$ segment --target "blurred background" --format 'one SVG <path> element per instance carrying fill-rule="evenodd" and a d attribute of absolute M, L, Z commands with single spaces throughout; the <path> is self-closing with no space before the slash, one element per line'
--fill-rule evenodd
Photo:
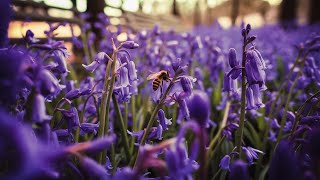
<path fill-rule="evenodd" d="M 179 32 L 191 31 L 194 26 L 207 26 L 218 22 L 222 28 L 228 28 L 233 25 L 238 26 L 243 22 L 248 22 L 255 28 L 268 24 L 292 22 L 299 25 L 316 23 L 320 21 L 320 0 L 12 0 L 14 7 L 14 15 L 9 27 L 9 38 L 13 43 L 23 37 L 27 29 L 31 29 L 38 38 L 45 38 L 44 31 L 48 29 L 48 23 L 62 22 L 66 22 L 73 25 L 61 27 L 57 30 L 58 34 L 56 37 L 66 41 L 70 40 L 72 33 L 76 36 L 82 34 L 80 28 L 83 23 L 79 17 L 85 12 L 95 15 L 100 13 L 104 13 L 109 17 L 110 25 L 106 28 L 110 31 L 116 31 L 121 26 L 123 33 L 119 34 L 118 38 L 125 41 L 127 37 L 126 31 L 136 32 L 153 28 L 157 24 L 164 30 L 168 30 L 172 29 Z M 95 16 L 88 20 L 95 21 Z M 69 42 L 68 46 L 73 46 Z"/>

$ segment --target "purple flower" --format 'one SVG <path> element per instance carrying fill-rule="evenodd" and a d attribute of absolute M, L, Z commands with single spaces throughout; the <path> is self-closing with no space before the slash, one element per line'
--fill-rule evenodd
<path fill-rule="evenodd" d="M 159 123 L 160 123 L 163 129 L 163 130 L 167 130 L 168 128 L 167 126 L 172 124 L 171 119 L 167 119 L 165 116 L 165 114 L 163 110 L 161 108 L 158 112 Z"/>
<path fill-rule="evenodd" d="M 248 169 L 248 165 L 244 162 L 241 160 L 237 160 L 233 162 L 230 169 L 229 180 L 248 180 L 250 179 Z"/>
<path fill-rule="evenodd" d="M 99 124 L 89 123 L 81 123 L 81 129 L 80 134 L 83 135 L 86 133 L 90 134 L 91 133 L 95 135 L 96 135 L 99 127 Z"/>
<path fill-rule="evenodd" d="M 41 92 L 41 94 L 42 94 L 48 98 L 47 96 L 53 96 L 53 97 L 60 93 L 60 92 L 65 86 L 59 84 L 59 81 L 50 71 L 43 69 L 38 73 L 36 84 L 37 82 L 37 86 Z"/>
<path fill-rule="evenodd" d="M 263 152 L 261 151 L 248 146 L 249 147 L 242 147 L 243 152 L 247 158 L 249 165 L 253 164 L 253 160 L 259 159 L 258 158 L 258 153 L 263 154 Z"/>
<path fill-rule="evenodd" d="M 246 109 L 248 110 L 257 109 L 254 99 L 253 94 L 253 92 L 251 88 L 247 88 L 246 91 Z"/>
<path fill-rule="evenodd" d="M 29 44 L 30 42 L 30 44 L 39 42 L 40 40 L 35 38 L 34 35 L 34 34 L 31 30 L 27 30 L 26 34 L 25 39 Z"/>
<path fill-rule="evenodd" d="M 265 107 L 266 106 L 262 103 L 262 99 L 260 90 L 259 85 L 255 84 L 251 85 L 249 88 L 253 89 L 252 90 L 254 102 L 256 107 L 259 108 Z"/>
<path fill-rule="evenodd" d="M 197 162 L 188 158 L 187 153 L 186 147 L 181 143 L 182 144 L 177 144 L 175 148 L 171 148 L 170 150 L 166 151 L 166 155 L 165 158 L 167 165 L 170 177 L 176 179 L 184 179 L 184 177 L 191 177 L 191 174 L 199 168 L 199 166 Z"/>
<path fill-rule="evenodd" d="M 273 154 L 269 170 L 269 178 L 272 179 L 298 179 L 299 175 L 301 171 L 299 167 L 299 162 L 296 155 L 295 154 L 293 148 L 288 141 L 284 140 L 280 141 L 276 148 L 274 153 Z"/>
<path fill-rule="evenodd" d="M 83 67 L 88 71 L 92 73 L 99 67 L 101 63 L 105 63 L 106 62 L 105 58 L 106 54 L 103 52 L 99 52 L 96 56 L 95 60 L 91 63 L 92 64 L 86 65 L 82 64 Z"/>
<path fill-rule="evenodd" d="M 80 127 L 79 117 L 78 114 L 78 109 L 77 111 L 76 107 L 73 106 L 68 110 L 58 108 L 57 110 L 61 112 L 64 118 L 67 122 L 68 129 L 71 130 L 76 126 L 79 126 Z"/>
<path fill-rule="evenodd" d="M 190 79 L 191 78 L 184 77 L 183 76 L 180 80 L 183 91 L 188 94 L 191 94 L 192 92 L 193 87 L 192 82 Z"/>
<path fill-rule="evenodd" d="M 236 56 L 236 50 L 234 48 L 230 48 L 229 51 L 229 64 L 231 68 L 233 68 L 237 66 L 239 66 L 239 62 Z"/>
<path fill-rule="evenodd" d="M 223 89 L 221 89 L 225 92 L 236 92 L 237 90 L 237 81 L 232 79 L 228 76 L 228 73 L 226 73 L 224 74 L 223 85 Z"/>
<path fill-rule="evenodd" d="M 219 165 L 221 169 L 230 171 L 230 167 L 229 169 L 230 163 L 230 159 L 231 159 L 229 155 L 225 155 L 221 160 Z"/>
<path fill-rule="evenodd" d="M 60 74 L 65 74 L 63 73 L 69 72 L 67 68 L 66 58 L 68 58 L 70 56 L 68 52 L 66 51 L 62 51 L 58 50 L 54 52 L 54 63 L 55 61 L 58 65 L 55 70 L 57 72 Z"/>
<path fill-rule="evenodd" d="M 250 85 L 255 84 L 259 84 L 261 88 L 263 84 L 264 84 L 266 75 L 263 69 L 265 69 L 264 68 L 259 57 L 256 53 L 256 52 L 252 50 L 248 50 L 247 54 L 246 52 L 246 57 L 247 59 L 245 67 L 247 76 L 247 80 Z"/>
<path fill-rule="evenodd" d="M 139 44 L 138 44 L 133 41 L 126 41 L 122 43 L 122 47 L 128 49 L 135 49 L 139 47 Z"/>
<path fill-rule="evenodd" d="M 41 122 L 52 119 L 51 118 L 51 116 L 48 116 L 46 113 L 45 99 L 44 98 L 41 94 L 35 94 L 34 97 L 32 111 L 32 120 L 35 122 Z"/>
<path fill-rule="evenodd" d="M 128 72 L 130 81 L 134 81 L 137 80 L 137 71 L 135 67 L 135 63 L 133 61 L 129 61 L 128 64 Z"/>
<path fill-rule="evenodd" d="M 187 103 L 190 114 L 190 118 L 195 120 L 197 122 L 202 126 L 206 126 L 209 120 L 210 112 L 210 101 L 208 95 L 204 92 L 197 90 L 195 90 L 188 99 Z"/>
<path fill-rule="evenodd" d="M 86 174 L 88 178 L 101 179 L 108 179 L 109 177 L 109 175 L 107 171 L 103 166 L 99 164 L 95 161 L 92 159 L 88 157 L 81 156 L 79 159 L 79 164 L 81 168 Z"/>
<path fill-rule="evenodd" d="M 231 141 L 233 138 L 233 133 L 238 129 L 239 125 L 236 123 L 228 123 L 226 127 L 223 129 L 222 134 L 222 135 L 226 136 L 227 139 Z"/>

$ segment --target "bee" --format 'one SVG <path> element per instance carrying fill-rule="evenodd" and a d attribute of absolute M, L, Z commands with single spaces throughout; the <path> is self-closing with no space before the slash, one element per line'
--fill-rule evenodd
<path fill-rule="evenodd" d="M 153 78 L 152 86 L 154 91 L 156 91 L 159 87 L 163 85 L 163 81 L 167 81 L 165 82 L 171 81 L 169 77 L 170 77 L 169 72 L 164 70 L 162 70 L 160 71 L 152 74 L 147 77 L 147 80 L 152 80 Z M 161 90 L 162 92 L 162 89 Z"/>

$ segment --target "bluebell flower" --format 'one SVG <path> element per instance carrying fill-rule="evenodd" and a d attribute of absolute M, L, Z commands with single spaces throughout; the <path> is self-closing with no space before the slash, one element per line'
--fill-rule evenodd
<path fill-rule="evenodd" d="M 161 108 L 158 112 L 159 123 L 160 123 L 163 129 L 163 130 L 167 130 L 168 128 L 167 126 L 172 124 L 171 119 L 167 119 L 165 116 L 165 114 L 163 110 Z"/>
<path fill-rule="evenodd" d="M 109 174 L 105 168 L 92 159 L 88 157 L 81 156 L 79 159 L 79 164 L 81 168 L 85 173 L 86 171 L 87 178 L 102 179 L 107 179 L 109 178 Z"/>
<path fill-rule="evenodd" d="M 229 55 L 228 53 L 229 57 L 229 64 L 231 68 L 233 68 L 240 65 L 239 62 L 239 61 L 236 56 L 236 50 L 234 48 L 230 48 L 229 51 Z"/>
<path fill-rule="evenodd" d="M 147 142 L 148 141 L 155 139 L 160 140 L 162 139 L 162 136 L 163 128 L 158 125 L 157 127 L 152 127 L 150 131 L 150 133 L 147 138 Z M 135 132 L 130 132 L 128 129 L 127 132 L 130 136 L 137 137 L 138 144 L 140 142 L 142 138 L 145 131 L 146 130 L 142 130 Z"/>
<path fill-rule="evenodd" d="M 225 73 L 224 76 L 223 82 L 223 86 L 222 90 L 225 92 L 237 92 L 238 86 L 237 88 L 238 84 L 237 86 L 237 81 L 232 79 L 232 78 L 229 77 L 227 73 Z"/>
<path fill-rule="evenodd" d="M 221 169 L 230 171 L 230 166 L 229 168 L 230 164 L 230 161 L 231 159 L 229 155 L 225 155 L 221 160 L 219 165 Z"/>
<path fill-rule="evenodd" d="M 266 75 L 263 69 L 265 69 L 264 68 L 259 57 L 256 53 L 256 52 L 252 50 L 248 50 L 246 54 L 246 59 L 247 59 L 245 67 L 246 70 L 247 80 L 250 85 L 255 84 L 259 84 L 260 88 L 265 83 L 265 79 Z"/>
<path fill-rule="evenodd" d="M 269 140 L 272 142 L 276 142 L 277 140 L 276 134 L 277 136 L 276 131 L 275 133 L 272 129 L 271 131 L 270 129 L 268 139 Z"/>
<path fill-rule="evenodd" d="M 205 127 L 208 123 L 208 121 L 212 121 L 209 119 L 210 113 L 210 101 L 208 95 L 204 92 L 197 90 L 195 90 L 188 99 L 187 101 L 188 109 L 190 113 L 190 118 L 193 119 L 200 124 L 200 125 Z"/>
<path fill-rule="evenodd" d="M 46 110 L 45 101 L 44 97 L 40 94 L 35 94 L 34 97 L 32 111 L 32 121 L 35 122 L 43 122 L 47 120 L 51 120 L 51 116 L 47 115 Z"/>
<path fill-rule="evenodd" d="M 188 94 L 191 94 L 192 92 L 193 87 L 192 82 L 190 79 L 190 78 L 183 77 L 180 79 L 181 85 L 182 87 L 184 92 Z"/>
<path fill-rule="evenodd" d="M 195 161 L 188 158 L 186 147 L 181 143 L 182 144 L 177 144 L 175 148 L 172 148 L 167 151 L 166 152 L 165 160 L 166 160 L 167 165 L 169 173 L 169 176 L 172 178 L 181 180 L 185 178 L 192 177 L 191 174 L 196 171 L 199 167 L 198 163 Z"/>
<path fill-rule="evenodd" d="M 263 154 L 265 154 L 262 151 L 258 150 L 248 146 L 249 147 L 241 147 L 248 161 L 249 165 L 253 164 L 253 160 L 259 159 L 258 158 L 258 153 Z"/>
<path fill-rule="evenodd" d="M 119 87 L 126 87 L 130 85 L 128 74 L 128 69 L 126 67 L 122 67 L 120 70 L 120 80 L 118 88 Z"/>
<path fill-rule="evenodd" d="M 129 61 L 131 62 L 128 62 L 128 72 L 130 81 L 134 81 L 137 80 L 137 71 L 135 67 L 135 63 L 133 61 Z"/>
<path fill-rule="evenodd" d="M 30 44 L 39 42 L 40 40 L 35 38 L 34 35 L 34 34 L 31 30 L 27 30 L 26 32 L 25 39 L 29 44 L 30 42 Z"/>
<path fill-rule="evenodd" d="M 80 130 L 80 134 L 83 135 L 87 133 L 89 134 L 93 134 L 96 135 L 98 131 L 99 125 L 100 124 L 88 123 L 81 123 L 80 126 L 81 126 Z"/>
<path fill-rule="evenodd" d="M 138 44 L 133 41 L 126 41 L 122 43 L 122 47 L 128 49 L 135 49 L 139 47 L 139 44 Z"/>
<path fill-rule="evenodd" d="M 59 74 L 63 74 L 67 72 L 69 72 L 69 70 L 67 68 L 66 58 L 68 58 L 70 56 L 68 52 L 66 51 L 62 51 L 58 50 L 54 52 L 54 62 L 55 62 L 59 65 L 56 68 L 55 72 L 58 72 Z"/>
<path fill-rule="evenodd" d="M 58 79 L 49 71 L 44 69 L 41 69 L 37 76 L 37 80 L 35 83 L 37 84 L 37 88 L 41 91 L 41 95 L 42 94 L 48 98 L 47 96 L 53 96 L 53 97 L 60 93 L 61 90 L 65 88 L 65 86 L 60 84 Z"/>
<path fill-rule="evenodd" d="M 70 131 L 74 129 L 75 126 L 76 128 L 76 126 L 80 127 L 79 117 L 78 115 L 78 111 L 76 107 L 73 106 L 68 110 L 57 108 L 57 110 L 61 112 L 63 116 L 64 119 L 66 120 L 68 128 Z"/>
<path fill-rule="evenodd" d="M 299 175 L 301 171 L 299 167 L 299 161 L 297 158 L 296 154 L 295 154 L 292 146 L 288 141 L 284 140 L 280 141 L 276 148 L 271 160 L 269 171 L 269 179 L 290 179 L 294 180 L 295 179 L 299 179 Z"/>
<path fill-rule="evenodd" d="M 116 173 L 114 175 L 111 180 L 120 180 L 124 179 L 129 180 L 134 180 L 138 178 L 136 173 L 137 172 L 128 167 L 123 167 L 125 168 L 118 168 Z"/>
<path fill-rule="evenodd" d="M 224 129 L 223 128 L 222 135 L 223 135 L 229 140 L 231 141 L 233 138 L 233 133 L 237 130 L 239 126 L 238 123 L 230 122 L 232 123 L 228 123 Z"/>
<path fill-rule="evenodd" d="M 247 88 L 246 91 L 246 109 L 248 110 L 257 109 L 254 99 L 253 94 L 253 92 L 251 88 Z"/>
<path fill-rule="evenodd" d="M 88 71 L 93 73 L 100 65 L 100 64 L 105 63 L 106 63 L 106 58 L 104 57 L 107 55 L 103 52 L 99 52 L 96 56 L 95 60 L 91 63 L 92 64 L 86 65 L 82 64 L 83 67 Z"/>
<path fill-rule="evenodd" d="M 255 84 L 251 85 L 249 88 L 253 89 L 252 90 L 254 102 L 256 107 L 259 108 L 265 107 L 265 106 L 262 101 L 262 96 L 260 90 L 259 85 Z"/>
<path fill-rule="evenodd" d="M 241 160 L 237 160 L 233 162 L 230 169 L 230 173 L 228 179 L 231 180 L 250 180 L 248 169 L 248 165 L 244 162 Z"/>
<path fill-rule="evenodd" d="M 112 146 L 110 145 L 116 140 L 116 136 L 115 134 L 111 134 L 111 135 L 99 138 L 94 140 L 81 143 L 72 145 L 67 147 L 63 150 L 71 153 L 78 153 L 82 152 L 91 153 L 95 153 L 107 149 Z"/>

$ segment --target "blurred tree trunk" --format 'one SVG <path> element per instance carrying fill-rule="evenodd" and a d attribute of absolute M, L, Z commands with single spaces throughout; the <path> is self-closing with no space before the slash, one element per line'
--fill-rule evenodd
<path fill-rule="evenodd" d="M 318 0 L 311 0 L 310 4 L 309 17 L 309 21 L 311 24 L 318 23 L 320 22 L 320 1 Z"/>
<path fill-rule="evenodd" d="M 280 16 L 279 16 L 281 24 L 285 27 L 287 27 L 289 25 L 295 25 L 295 21 L 297 16 L 297 0 L 284 0 L 281 2 L 280 9 Z"/>
<path fill-rule="evenodd" d="M 200 18 L 201 15 L 199 11 L 200 10 L 199 7 L 199 1 L 197 1 L 195 6 L 194 13 L 194 18 L 193 16 L 194 20 L 193 18 L 194 22 L 195 27 L 196 26 L 200 25 L 201 21 L 201 16 Z"/>
<path fill-rule="evenodd" d="M 173 0 L 172 13 L 172 14 L 176 16 L 180 16 L 180 14 L 178 8 L 177 1 L 175 0 Z"/>
<path fill-rule="evenodd" d="M 238 16 L 239 10 L 239 0 L 233 0 L 231 1 L 232 5 L 231 10 L 231 15 L 232 25 L 235 25 L 237 16 Z"/>
<path fill-rule="evenodd" d="M 8 40 L 8 29 L 10 21 L 10 20 L 12 13 L 11 4 L 11 0 L 0 0 L 0 48 L 5 47 L 7 46 L 9 41 Z"/>
<path fill-rule="evenodd" d="M 92 16 L 89 19 L 90 22 L 92 26 L 92 31 L 96 34 L 97 38 L 95 39 L 100 39 L 102 36 L 99 29 L 98 29 L 93 26 L 95 21 L 97 21 L 97 15 L 100 13 L 104 13 L 104 9 L 106 5 L 105 2 L 105 0 L 87 0 L 87 8 L 86 12 L 90 14 Z"/>

